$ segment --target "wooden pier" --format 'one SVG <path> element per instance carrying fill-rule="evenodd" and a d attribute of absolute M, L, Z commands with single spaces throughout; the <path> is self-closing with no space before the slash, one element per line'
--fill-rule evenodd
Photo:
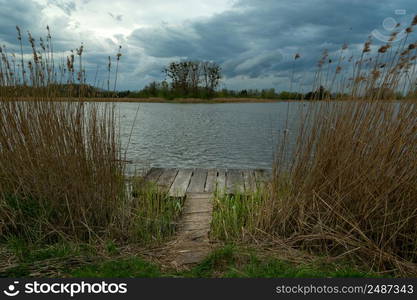
<path fill-rule="evenodd" d="M 145 181 L 153 182 L 161 189 L 168 192 L 170 197 L 181 197 L 185 199 L 182 213 L 182 217 L 179 223 L 178 230 L 173 240 L 169 242 L 166 248 L 169 249 L 166 254 L 172 266 L 179 268 L 188 268 L 187 266 L 197 263 L 204 259 L 210 253 L 212 245 L 209 240 L 209 235 L 212 217 L 214 192 L 227 194 L 248 193 L 262 187 L 271 175 L 271 171 L 265 170 L 215 169 L 181 169 L 151 168 L 144 177 Z"/>
<path fill-rule="evenodd" d="M 257 169 L 194 169 L 158 168 L 151 168 L 145 176 L 145 181 L 155 182 L 159 187 L 168 191 L 170 196 L 175 197 L 184 197 L 190 193 L 212 193 L 217 190 L 217 192 L 230 194 L 239 193 L 248 193 L 259 188 L 270 178 L 271 170 Z"/>

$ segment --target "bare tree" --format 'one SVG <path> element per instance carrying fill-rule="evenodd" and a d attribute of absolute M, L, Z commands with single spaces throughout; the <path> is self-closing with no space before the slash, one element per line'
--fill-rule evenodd
<path fill-rule="evenodd" d="M 203 88 L 206 92 L 206 94 L 212 94 L 219 84 L 221 77 L 221 69 L 219 65 L 213 62 L 183 61 L 181 62 L 171 62 L 163 71 L 167 77 L 171 80 L 171 86 L 174 91 L 184 95 L 198 95 L 200 89 Z M 199 85 L 203 83 L 203 87 Z"/>

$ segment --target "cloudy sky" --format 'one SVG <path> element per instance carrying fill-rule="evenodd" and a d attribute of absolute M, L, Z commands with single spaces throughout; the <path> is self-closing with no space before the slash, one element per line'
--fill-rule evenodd
<path fill-rule="evenodd" d="M 295 69 L 297 73 L 309 74 L 313 71 L 322 51 L 327 48 L 332 56 L 345 42 L 349 44 L 349 50 L 354 54 L 371 34 L 375 44 L 382 43 L 389 35 L 398 21 L 405 28 L 417 12 L 414 0 L 128 0 L 0 0 L 0 43 L 10 50 L 18 50 L 15 25 L 19 25 L 25 31 L 30 30 L 36 39 L 45 35 L 46 24 L 51 27 L 57 57 L 66 55 L 64 51 L 77 48 L 82 41 L 85 48 L 85 59 L 89 78 L 93 78 L 98 65 L 101 73 L 105 73 L 107 55 L 116 55 L 118 44 L 122 46 L 122 55 L 117 89 L 139 89 L 151 81 L 163 79 L 162 69 L 169 61 L 186 59 L 215 61 L 222 66 L 224 77 L 222 86 L 233 89 L 254 88 L 275 88 L 279 90 L 288 89 L 291 70 Z M 292 58 L 295 53 L 300 53 L 301 57 L 295 65 Z"/>

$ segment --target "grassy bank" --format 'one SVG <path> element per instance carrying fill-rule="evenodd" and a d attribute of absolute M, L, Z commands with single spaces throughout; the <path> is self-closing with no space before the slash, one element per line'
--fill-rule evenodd
<path fill-rule="evenodd" d="M 329 277 L 378 277 L 378 275 L 360 270 L 345 263 L 331 263 L 319 258 L 310 262 L 296 263 L 278 258 L 272 253 L 262 252 L 254 248 L 240 247 L 230 245 L 226 245 L 212 252 L 209 256 L 200 263 L 189 270 L 182 271 L 178 271 L 167 268 L 162 268 L 156 263 L 150 263 L 137 257 L 110 261 L 100 264 L 94 264 L 90 266 L 77 269 L 70 272 L 71 276 L 84 277 L 84 276 L 97 277 L 113 276 L 118 277 L 158 277 L 187 278 L 271 278 L 290 277 L 294 278 Z M 121 263 L 127 267 L 117 272 L 114 267 L 117 263 Z M 131 272 L 124 272 L 130 268 Z"/>
<path fill-rule="evenodd" d="M 378 277 L 378 275 L 361 270 L 345 261 L 333 262 L 321 257 L 312 258 L 307 261 L 297 262 L 283 258 L 272 251 L 266 251 L 249 247 L 226 245 L 215 250 L 204 260 L 200 263 L 187 270 L 177 270 L 160 262 L 151 256 L 152 252 L 136 249 L 119 248 L 110 242 L 105 248 L 92 247 L 88 244 L 58 244 L 44 248 L 30 247 L 24 244 L 18 245 L 11 243 L 5 248 L 19 258 L 15 264 L 11 264 L 6 268 L 3 263 L 0 270 L 0 277 L 78 277 L 82 278 L 89 277 L 110 277 L 131 278 L 135 277 L 154 278 L 166 277 L 175 278 L 265 278 L 288 277 Z M 25 256 L 21 251 L 25 250 Z"/>

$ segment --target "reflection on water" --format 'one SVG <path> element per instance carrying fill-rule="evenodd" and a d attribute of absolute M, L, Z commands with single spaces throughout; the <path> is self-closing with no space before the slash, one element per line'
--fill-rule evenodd
<path fill-rule="evenodd" d="M 276 103 L 205 104 L 132 103 L 116 103 L 116 108 L 120 113 L 121 130 L 123 146 L 127 143 L 138 106 L 140 106 L 137 119 L 134 125 L 127 153 L 127 159 L 133 161 L 137 167 L 150 166 L 154 167 L 205 168 L 271 168 L 274 152 L 287 120 L 287 108 L 289 108 L 288 127 L 292 133 L 299 119 L 299 108 L 305 104 L 301 102 L 289 103 L 283 102 Z"/>

